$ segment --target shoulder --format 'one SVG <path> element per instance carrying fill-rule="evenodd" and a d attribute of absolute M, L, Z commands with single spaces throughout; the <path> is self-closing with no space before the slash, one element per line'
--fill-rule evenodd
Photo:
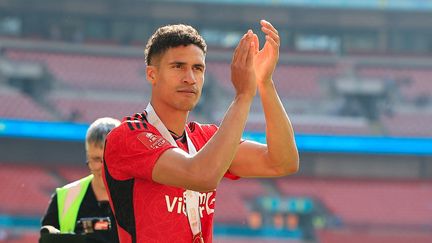
<path fill-rule="evenodd" d="M 125 117 L 122 122 L 121 127 L 122 125 L 125 129 L 127 127 L 129 131 L 133 131 L 148 130 L 150 129 L 150 124 L 148 123 L 146 111 L 141 113 L 135 113 L 134 115 Z"/>
<path fill-rule="evenodd" d="M 215 134 L 218 129 L 218 126 L 214 124 L 201 124 L 197 122 L 190 122 L 188 125 L 188 127 L 193 135 L 199 135 L 204 137 L 208 140 L 209 139 Z"/>
<path fill-rule="evenodd" d="M 157 129 L 149 123 L 145 112 L 141 113 L 137 113 L 134 115 L 125 117 L 119 126 L 113 129 L 107 136 L 105 147 L 105 153 L 104 155 L 110 158 L 114 157 L 118 157 L 124 154 L 128 154 L 146 150 L 153 150 L 161 147 L 166 143 L 168 144 Z"/>
<path fill-rule="evenodd" d="M 112 140 L 117 140 L 127 138 L 131 136 L 135 136 L 140 133 L 145 132 L 154 132 L 154 127 L 149 124 L 147 120 L 146 113 L 142 112 L 143 113 L 137 113 L 131 116 L 124 117 L 120 125 L 112 130 L 108 135 L 107 138 L 108 141 L 112 142 Z"/>

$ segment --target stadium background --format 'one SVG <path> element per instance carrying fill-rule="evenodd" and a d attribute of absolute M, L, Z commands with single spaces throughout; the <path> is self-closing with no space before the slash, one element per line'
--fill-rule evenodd
<path fill-rule="evenodd" d="M 190 118 L 206 122 L 219 122 L 233 94 L 229 79 L 229 69 L 232 52 L 240 37 L 249 28 L 259 32 L 258 20 L 266 18 L 278 28 L 281 38 L 281 58 L 274 78 L 280 95 L 293 123 L 301 159 L 301 167 L 298 175 L 276 179 L 243 179 L 233 182 L 225 180 L 220 184 L 216 208 L 215 242 L 432 242 L 432 24 L 432 1 L 408 0 L 240 0 L 211 1 L 199 0 L 170 1 L 130 0 L 0 0 L 0 242 L 37 242 L 39 221 L 47 206 L 50 195 L 55 188 L 86 175 L 84 137 L 88 124 L 97 118 L 105 116 L 120 118 L 143 109 L 148 101 L 150 88 L 145 79 L 143 49 L 146 40 L 157 27 L 171 23 L 186 23 L 195 26 L 205 38 L 209 46 L 206 80 L 202 100 Z M 244 136 L 254 140 L 265 141 L 262 109 L 257 98 L 252 109 Z"/>

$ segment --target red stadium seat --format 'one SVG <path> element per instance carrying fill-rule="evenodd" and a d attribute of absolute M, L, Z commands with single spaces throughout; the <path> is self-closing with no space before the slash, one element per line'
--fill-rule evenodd
<path fill-rule="evenodd" d="M 432 242 L 432 233 L 428 232 L 423 232 L 400 230 L 366 229 L 352 229 L 334 229 L 322 230 L 318 231 L 318 236 L 319 242 L 324 243 L 344 243 L 348 242 L 353 243 L 405 243 L 409 242 L 416 243 L 428 243 Z"/>
<path fill-rule="evenodd" d="M 252 180 L 248 179 L 241 179 L 234 181 L 227 179 L 223 179 L 218 188 L 217 193 L 217 197 L 215 213 L 215 222 L 226 223 L 237 223 L 241 224 L 246 225 L 246 222 L 249 210 L 247 206 L 247 202 L 249 202 L 255 198 L 260 197 L 258 196 L 266 195 L 266 191 L 260 181 L 256 179 Z"/>
<path fill-rule="evenodd" d="M 79 54 L 75 54 L 17 50 L 7 50 L 7 57 L 13 60 L 21 60 L 41 62 L 47 66 L 50 72 L 54 75 L 56 79 L 62 81 L 66 87 L 82 89 L 97 89 L 102 90 L 106 89 L 127 90 L 146 90 L 145 70 L 144 59 L 138 58 L 111 56 L 102 56 Z"/>
<path fill-rule="evenodd" d="M 31 98 L 25 95 L 14 90 L 8 90 L 8 92 L 4 92 L 4 89 L 0 94 L 0 117 L 3 118 L 24 119 L 41 120 L 55 120 L 55 117 L 46 110 L 33 101 Z M 3 89 L 3 87 L 0 88 Z"/>
<path fill-rule="evenodd" d="M 60 177 L 61 176 L 65 180 L 65 184 L 69 183 L 82 178 L 90 174 L 90 172 L 88 168 L 86 166 L 84 160 L 82 163 L 82 166 L 64 166 L 58 167 L 56 171 Z"/>
<path fill-rule="evenodd" d="M 317 179 L 291 178 L 277 180 L 277 185 L 281 193 L 286 196 L 293 195 L 300 195 L 313 197 L 319 199 L 335 216 L 340 217 L 344 224 L 360 225 L 365 224 L 398 226 L 403 225 L 420 226 L 432 224 L 432 209 L 431 205 L 432 199 L 432 183 L 428 181 L 391 181 L 343 179 Z"/>
<path fill-rule="evenodd" d="M 300 98 L 315 99 L 323 96 L 323 92 L 320 88 L 319 81 L 321 77 L 334 76 L 337 72 L 336 67 L 332 66 L 306 65 L 279 65 L 273 77 L 276 85 L 281 96 L 287 98 Z M 226 62 L 207 62 L 207 69 L 222 85 L 226 90 L 233 91 L 232 89 L 230 73 L 230 63 Z"/>
<path fill-rule="evenodd" d="M 141 112 L 145 109 L 146 104 L 145 101 L 139 100 L 122 100 L 124 101 L 113 100 L 108 97 L 104 99 L 94 99 L 78 97 L 73 98 L 69 98 L 57 96 L 49 99 L 57 108 L 63 112 L 65 116 L 75 113 L 74 121 L 90 123 L 98 118 L 103 117 L 112 117 L 117 119 L 121 119 L 126 116 L 133 115 L 134 113 Z"/>
<path fill-rule="evenodd" d="M 358 72 L 360 76 L 378 77 L 384 80 L 392 80 L 404 82 L 404 80 L 409 83 L 405 84 L 401 84 L 400 89 L 403 96 L 408 99 L 414 99 L 420 95 L 430 94 L 432 87 L 432 71 L 428 68 L 420 68 L 398 67 L 361 67 Z"/>
<path fill-rule="evenodd" d="M 5 186 L 0 187 L 0 194 L 5 200 L 0 200 L 0 214 L 19 215 L 34 215 L 41 216 L 46 209 L 51 195 L 55 188 L 61 184 L 50 173 L 49 171 L 41 167 L 34 165 L 20 165 L 2 164 L 0 172 L 0 184 Z"/>

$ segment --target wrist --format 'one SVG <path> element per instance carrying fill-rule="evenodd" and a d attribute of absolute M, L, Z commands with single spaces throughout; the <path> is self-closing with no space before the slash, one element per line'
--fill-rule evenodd
<path fill-rule="evenodd" d="M 269 89 L 274 89 L 274 83 L 272 79 L 271 78 L 269 79 L 258 82 L 258 89 L 260 93 L 265 91 Z"/>
<path fill-rule="evenodd" d="M 254 98 L 254 95 L 248 94 L 237 94 L 234 99 L 234 102 L 241 103 L 247 103 L 251 104 Z"/>

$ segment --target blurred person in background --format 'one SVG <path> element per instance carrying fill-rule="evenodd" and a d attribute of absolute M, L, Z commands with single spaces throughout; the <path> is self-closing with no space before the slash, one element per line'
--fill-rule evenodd
<path fill-rule="evenodd" d="M 269 22 L 261 20 L 261 29 L 266 35 L 265 45 L 260 51 L 258 37 L 250 29 L 241 39 L 233 55 L 231 70 L 231 78 L 236 94 L 220 126 L 200 124 L 196 122 L 187 123 L 188 114 L 198 103 L 204 82 L 206 45 L 203 39 L 193 27 L 185 25 L 170 25 L 159 28 L 150 38 L 146 47 L 146 77 L 152 86 L 151 101 L 143 112 L 125 118 L 120 126 L 114 129 L 107 138 L 104 156 L 104 179 L 109 191 L 110 201 L 116 217 L 120 242 L 212 242 L 213 220 L 216 188 L 223 176 L 236 180 L 240 177 L 275 177 L 288 175 L 297 172 L 299 164 L 298 153 L 291 124 L 276 91 L 272 78 L 279 56 L 279 39 L 278 32 Z M 265 113 L 266 125 L 267 145 L 241 139 L 252 102 L 258 90 Z"/>
<path fill-rule="evenodd" d="M 41 220 L 42 228 L 47 228 L 49 232 L 52 227 L 59 230 L 59 233 L 86 233 L 81 224 L 77 226 L 77 221 L 87 218 L 100 219 L 108 217 L 111 223 L 111 230 L 108 226 L 106 221 L 99 222 L 96 231 L 87 235 L 88 242 L 97 242 L 104 243 L 119 242 L 114 217 L 108 201 L 108 195 L 102 178 L 103 154 L 106 136 L 111 130 L 119 125 L 121 121 L 111 118 L 106 117 L 98 119 L 91 124 L 87 130 L 85 143 L 87 162 L 91 175 L 78 180 L 56 190 L 52 197 L 46 213 Z"/>

